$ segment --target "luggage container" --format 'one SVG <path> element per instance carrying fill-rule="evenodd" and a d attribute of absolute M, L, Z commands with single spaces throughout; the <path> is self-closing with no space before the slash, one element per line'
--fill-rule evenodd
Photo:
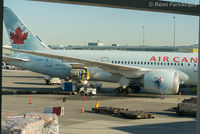
<path fill-rule="evenodd" d="M 73 94 L 77 94 L 77 83 L 71 82 L 63 82 L 62 85 L 62 91 L 66 92 L 67 93 Z"/>
<path fill-rule="evenodd" d="M 45 74 L 44 79 L 47 85 L 52 85 L 56 84 L 61 85 L 62 82 L 61 82 L 60 78 L 55 78 L 57 77 L 52 78 L 47 75 L 46 76 Z"/>

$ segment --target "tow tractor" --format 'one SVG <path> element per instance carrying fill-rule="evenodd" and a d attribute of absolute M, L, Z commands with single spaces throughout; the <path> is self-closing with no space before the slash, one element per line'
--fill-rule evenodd
<path fill-rule="evenodd" d="M 96 87 L 92 85 L 87 86 L 89 85 L 85 85 L 88 87 L 84 88 L 86 87 L 81 87 L 79 91 L 80 95 L 84 95 L 85 92 L 85 95 L 92 96 L 96 95 Z M 85 91 L 85 89 L 86 89 L 86 90 Z"/>

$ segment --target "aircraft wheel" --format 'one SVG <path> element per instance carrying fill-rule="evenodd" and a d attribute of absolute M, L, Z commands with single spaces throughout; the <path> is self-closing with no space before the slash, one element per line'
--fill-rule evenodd
<path fill-rule="evenodd" d="M 140 91 L 140 86 L 134 86 L 133 88 L 135 92 L 135 93 L 139 93 Z"/>
<path fill-rule="evenodd" d="M 47 85 L 51 85 L 50 80 L 45 80 Z"/>
<path fill-rule="evenodd" d="M 84 95 L 84 91 L 81 91 L 80 94 L 82 97 Z"/>
<path fill-rule="evenodd" d="M 131 93 L 132 90 L 131 87 L 127 86 L 125 89 L 125 94 L 127 94 Z"/>
<path fill-rule="evenodd" d="M 92 93 L 89 93 L 89 96 L 92 96 Z"/>
<path fill-rule="evenodd" d="M 115 94 L 120 95 L 121 93 L 121 88 L 116 88 L 115 90 Z"/>

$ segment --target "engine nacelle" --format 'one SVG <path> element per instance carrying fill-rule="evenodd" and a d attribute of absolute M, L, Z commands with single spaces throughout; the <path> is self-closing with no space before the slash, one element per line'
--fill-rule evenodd
<path fill-rule="evenodd" d="M 76 78 L 81 79 L 81 74 L 83 70 L 84 69 L 71 69 L 70 71 L 70 75 L 72 78 Z"/>
<path fill-rule="evenodd" d="M 144 78 L 144 91 L 147 92 L 152 93 L 156 93 L 163 94 L 161 93 L 170 94 L 177 94 L 179 89 L 180 78 L 178 73 L 174 71 L 162 70 L 158 70 L 160 71 L 154 71 L 145 73 Z"/>

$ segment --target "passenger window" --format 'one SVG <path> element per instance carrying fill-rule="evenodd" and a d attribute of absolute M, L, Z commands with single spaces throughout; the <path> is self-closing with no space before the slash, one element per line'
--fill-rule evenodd
<path fill-rule="evenodd" d="M 143 64 L 143 62 L 140 63 Z"/>
<path fill-rule="evenodd" d="M 156 62 L 154 62 L 154 65 L 156 65 Z"/>
<path fill-rule="evenodd" d="M 151 63 L 147 62 L 148 65 Z"/>
<path fill-rule="evenodd" d="M 153 65 L 153 62 L 151 62 L 151 65 Z"/>
<path fill-rule="evenodd" d="M 163 64 L 166 65 L 166 63 Z"/>
<path fill-rule="evenodd" d="M 125 63 L 126 65 L 126 60 Z"/>
<path fill-rule="evenodd" d="M 176 66 L 176 63 L 174 63 L 174 66 Z"/>
<path fill-rule="evenodd" d="M 171 63 L 171 67 L 173 64 L 174 63 Z"/>
<path fill-rule="evenodd" d="M 130 64 L 129 60 L 128 63 L 129 64 Z"/>
<path fill-rule="evenodd" d="M 123 61 L 121 61 L 121 64 L 123 64 Z"/>
<path fill-rule="evenodd" d="M 166 64 L 169 66 L 170 64 L 171 63 Z"/>
<path fill-rule="evenodd" d="M 193 65 L 196 67 L 196 64 Z"/>
<path fill-rule="evenodd" d="M 156 64 L 159 65 L 159 62 Z"/>
<path fill-rule="evenodd" d="M 118 61 L 118 64 L 120 64 L 120 61 Z"/>
<path fill-rule="evenodd" d="M 136 62 L 133 63 L 136 64 Z"/>
<path fill-rule="evenodd" d="M 178 66 L 180 66 L 180 63 L 178 63 Z"/>
<path fill-rule="evenodd" d="M 133 61 L 131 61 L 131 64 L 133 64 Z"/>
<path fill-rule="evenodd" d="M 140 64 L 140 62 L 137 63 Z"/>
<path fill-rule="evenodd" d="M 181 66 L 183 66 L 183 63 L 181 63 Z"/>
<path fill-rule="evenodd" d="M 188 66 L 190 66 L 190 63 L 188 63 Z"/>
<path fill-rule="evenodd" d="M 143 63 L 146 65 L 146 62 Z"/>
<path fill-rule="evenodd" d="M 161 64 L 162 65 L 163 65 L 162 61 Z"/>

